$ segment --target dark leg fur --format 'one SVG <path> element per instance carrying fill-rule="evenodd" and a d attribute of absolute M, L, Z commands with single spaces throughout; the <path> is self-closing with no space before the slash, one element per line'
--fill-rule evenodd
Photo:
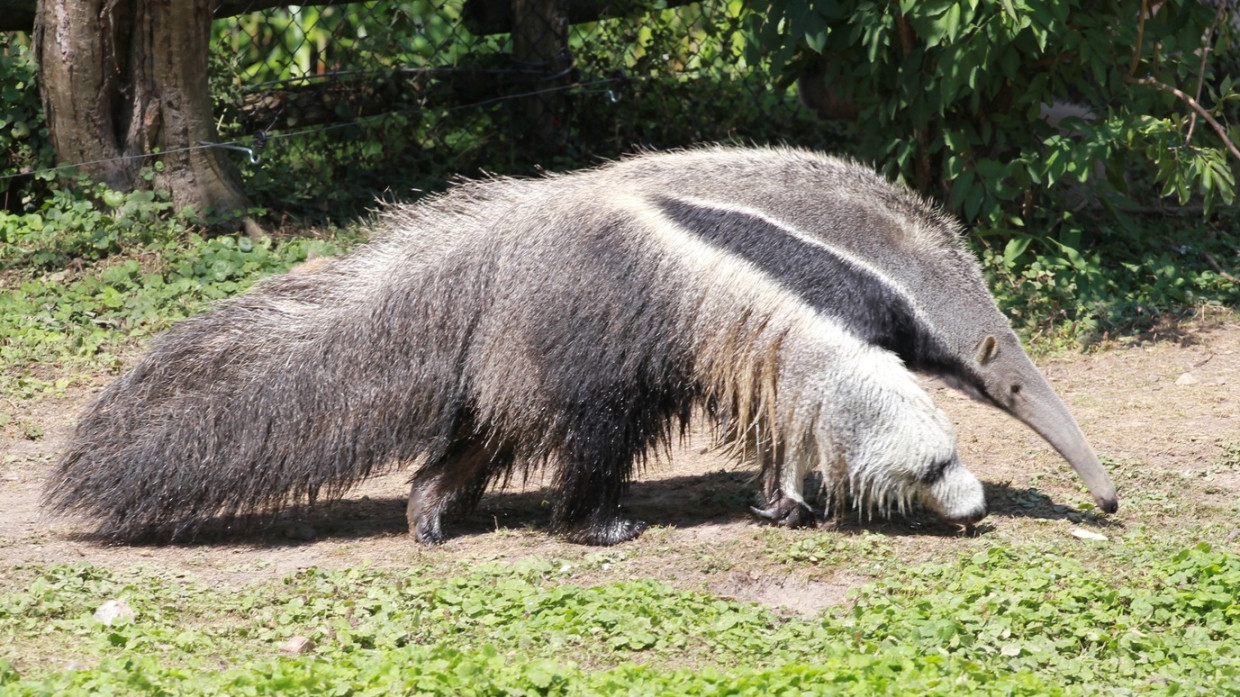
<path fill-rule="evenodd" d="M 553 509 L 553 527 L 572 542 L 602 546 L 613 545 L 636 538 L 646 529 L 646 523 L 623 517 L 619 501 L 627 489 L 635 467 L 652 447 L 670 440 L 672 423 L 678 419 L 683 427 L 688 420 L 691 396 L 682 386 L 689 383 L 681 370 L 666 368 L 661 371 L 645 371 L 634 379 L 591 385 L 565 410 L 572 415 L 562 449 L 556 456 L 556 486 L 559 497 Z"/>
<path fill-rule="evenodd" d="M 619 501 L 629 478 L 633 460 L 622 462 L 613 456 L 608 463 L 582 467 L 566 464 L 561 473 L 563 480 L 560 487 L 561 499 L 554 508 L 554 527 L 563 532 L 566 538 L 573 542 L 592 545 L 609 546 L 636 538 L 647 528 L 644 522 L 629 519 L 621 515 Z"/>
<path fill-rule="evenodd" d="M 509 461 L 508 457 L 487 447 L 483 443 L 472 440 L 462 440 L 453 444 L 442 457 L 422 467 L 413 479 L 407 509 L 407 518 L 411 535 L 421 543 L 438 544 L 446 540 L 442 527 L 442 517 L 448 513 L 465 513 L 473 508 L 481 497 L 492 474 L 504 468 Z"/>
<path fill-rule="evenodd" d="M 622 517 L 617 509 L 612 515 L 597 514 L 586 521 L 566 531 L 565 535 L 568 540 L 575 543 L 599 546 L 608 546 L 635 539 L 648 527 L 645 522 Z"/>
<path fill-rule="evenodd" d="M 644 523 L 623 517 L 620 512 L 620 499 L 630 479 L 635 460 L 643 450 L 644 443 L 632 436 L 632 431 L 625 428 L 625 422 L 615 423 L 599 423 L 594 430 L 578 429 L 563 456 L 557 479 L 560 497 L 553 510 L 554 526 L 572 542 L 604 546 L 617 544 L 637 537 L 647 527 Z"/>

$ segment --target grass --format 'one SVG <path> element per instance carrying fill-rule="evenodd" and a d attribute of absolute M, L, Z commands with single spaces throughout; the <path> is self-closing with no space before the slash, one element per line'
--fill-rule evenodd
<path fill-rule="evenodd" d="M 312 255 L 336 255 L 360 237 L 361 229 L 306 231 L 295 237 L 252 239 L 245 237 L 203 237 L 193 221 L 168 216 L 165 203 L 127 195 L 112 209 L 102 195 L 97 201 L 71 200 L 40 215 L 17 216 L 0 211 L 0 359 L 5 367 L 0 377 L 0 396 L 26 398 L 49 392 L 59 392 L 91 372 L 120 370 L 123 355 L 176 321 L 202 310 L 210 302 L 241 293 L 262 276 L 284 271 Z"/>
<path fill-rule="evenodd" d="M 81 565 L 10 568 L 5 587 L 28 583 L 0 598 L 0 694 L 439 694 L 943 694 L 947 695 L 1240 694 L 1240 557 L 1202 544 L 1175 552 L 1134 539 L 1076 555 L 1043 545 L 993 546 L 940 563 L 888 569 L 883 581 L 858 588 L 847 608 L 832 608 L 815 617 L 797 617 L 635 578 L 586 587 L 574 583 L 581 566 L 538 557 L 466 570 L 429 566 L 399 571 L 313 569 L 239 589 L 205 586 L 151 570 L 111 570 Z M 125 598 L 136 616 L 108 627 L 92 618 L 95 607 L 111 598 Z M 280 656 L 280 643 L 293 636 L 307 637 L 315 646 L 306 656 Z"/>

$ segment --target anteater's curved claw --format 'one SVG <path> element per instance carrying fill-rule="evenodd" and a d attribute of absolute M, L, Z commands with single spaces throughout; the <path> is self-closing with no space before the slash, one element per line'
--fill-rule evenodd
<path fill-rule="evenodd" d="M 793 528 L 814 525 L 822 516 L 805 502 L 780 494 L 765 508 L 750 507 L 751 512 L 756 516 L 780 526 Z"/>

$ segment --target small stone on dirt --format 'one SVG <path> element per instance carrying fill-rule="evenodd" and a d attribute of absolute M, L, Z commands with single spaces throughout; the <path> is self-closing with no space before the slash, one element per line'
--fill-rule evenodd
<path fill-rule="evenodd" d="M 105 602 L 96 610 L 93 616 L 95 620 L 105 625 L 110 626 L 120 619 L 129 621 L 133 620 L 135 613 L 125 600 L 114 599 Z"/>
<path fill-rule="evenodd" d="M 1183 373 L 1175 380 L 1175 384 L 1180 386 L 1196 384 L 1199 380 L 1190 373 Z"/>
<path fill-rule="evenodd" d="M 1106 541 L 1109 539 L 1104 535 L 1079 528 L 1075 528 L 1071 531 L 1071 535 L 1080 539 L 1100 541 Z"/>
<path fill-rule="evenodd" d="M 279 649 L 282 654 L 292 656 L 297 656 L 306 654 L 314 650 L 315 646 L 314 642 L 308 638 L 303 636 L 294 636 L 286 640 L 280 644 Z"/>

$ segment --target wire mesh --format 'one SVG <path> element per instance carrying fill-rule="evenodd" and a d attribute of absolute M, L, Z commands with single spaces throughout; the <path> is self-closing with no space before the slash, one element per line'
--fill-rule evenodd
<path fill-rule="evenodd" d="M 331 211 L 359 200 L 359 189 L 375 192 L 439 188 L 452 173 L 526 173 L 579 166 L 642 148 L 667 148 L 714 141 L 789 142 L 820 146 L 830 137 L 785 89 L 775 87 L 766 66 L 745 60 L 744 9 L 736 0 L 711 0 L 654 10 L 643 0 L 385 0 L 377 2 L 276 8 L 215 21 L 212 84 L 222 137 L 241 140 L 254 135 L 264 154 L 257 165 L 238 156 L 249 189 L 257 199 Z"/>

